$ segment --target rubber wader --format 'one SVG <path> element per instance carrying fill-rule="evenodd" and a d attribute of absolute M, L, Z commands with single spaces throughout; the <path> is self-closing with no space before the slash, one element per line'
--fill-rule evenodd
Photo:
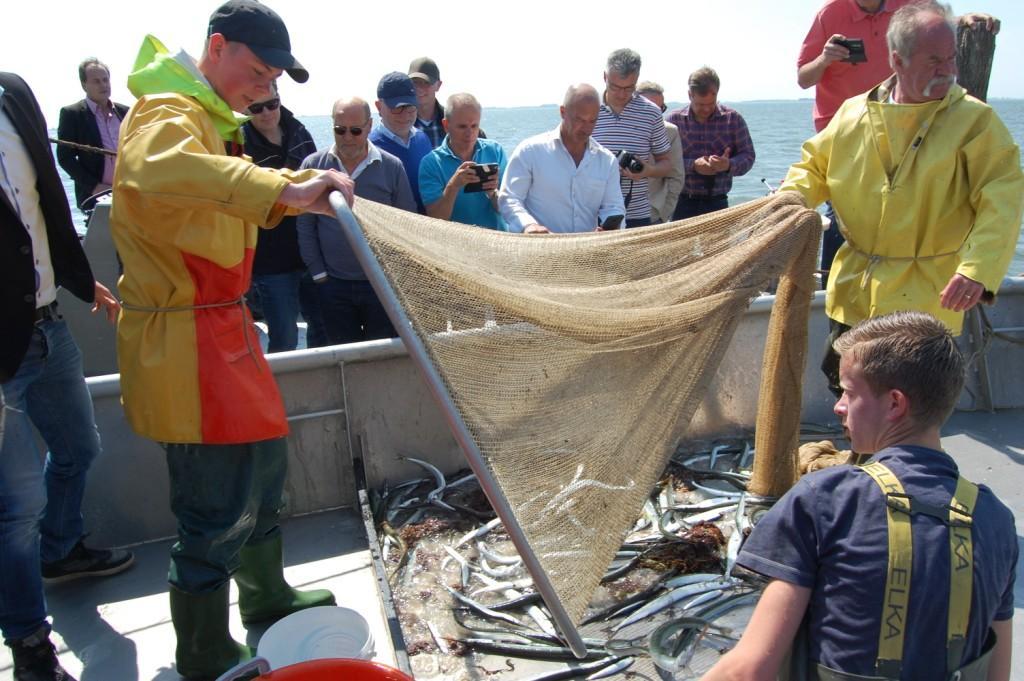
<path fill-rule="evenodd" d="M 323 589 L 300 591 L 291 588 L 284 579 L 282 556 L 282 539 L 279 533 L 271 538 L 255 544 L 245 544 L 239 551 L 240 566 L 233 576 L 239 590 L 239 607 L 243 623 L 247 625 L 279 619 L 294 612 L 311 607 L 336 605 L 335 598 L 329 590 Z"/>
<path fill-rule="evenodd" d="M 214 592 L 191 594 L 171 586 L 169 591 L 171 615 L 177 639 L 176 656 L 176 667 L 179 674 L 187 679 L 198 680 L 214 679 L 240 662 L 250 659 L 253 654 L 249 648 L 233 640 L 229 632 L 228 622 L 229 608 L 229 587 L 226 582 Z"/>

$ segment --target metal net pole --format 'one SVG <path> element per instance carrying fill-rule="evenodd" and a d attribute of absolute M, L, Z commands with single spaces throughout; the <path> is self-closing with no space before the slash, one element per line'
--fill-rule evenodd
<path fill-rule="evenodd" d="M 439 406 L 456 440 L 462 449 L 486 496 L 499 517 L 532 577 L 535 585 L 548 607 L 567 645 L 579 659 L 583 659 L 588 653 L 583 640 L 555 592 L 554 588 L 531 548 L 510 506 L 485 461 L 475 440 L 469 431 L 444 382 L 433 363 L 421 339 L 416 333 L 391 284 L 372 250 L 358 221 L 340 193 L 334 191 L 329 198 L 343 231 L 361 266 L 403 342 L 408 353 L 421 372 L 431 393 Z"/>

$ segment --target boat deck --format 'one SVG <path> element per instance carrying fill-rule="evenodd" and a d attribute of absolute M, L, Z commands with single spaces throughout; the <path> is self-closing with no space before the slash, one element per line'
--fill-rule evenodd
<path fill-rule="evenodd" d="M 173 668 L 174 633 L 170 622 L 166 586 L 167 558 L 170 540 L 135 546 L 136 566 L 122 575 L 109 579 L 76 581 L 47 589 L 47 596 L 61 663 L 81 681 L 133 681 L 157 679 L 164 681 L 179 679 Z M 378 661 L 394 665 L 395 659 L 359 512 L 343 509 L 292 518 L 284 523 L 286 574 L 293 586 L 332 588 L 340 604 L 355 609 L 370 621 Z M 971 480 L 989 485 L 1019 518 L 1024 518 L 1024 467 L 1024 410 L 1007 410 L 996 413 L 956 413 L 945 429 L 944 445 Z M 1024 681 L 1024 569 L 1019 565 L 1016 594 L 1014 658 L 1016 662 L 1013 680 Z M 244 629 L 234 608 L 231 628 L 235 638 L 256 646 L 263 629 Z M 12 677 L 12 664 L 8 648 L 0 646 L 0 680 Z M 1024 537 L 1018 535 L 1017 541 L 1024 549 Z"/>
<path fill-rule="evenodd" d="M 81 681 L 175 681 L 180 678 L 173 668 L 175 637 L 170 618 L 166 579 L 171 539 L 132 547 L 137 561 L 129 571 L 109 579 L 83 580 L 47 587 L 47 598 L 54 631 L 52 637 L 64 667 Z M 375 660 L 394 666 L 395 658 L 360 515 L 351 509 L 339 509 L 290 519 L 284 522 L 285 576 L 297 588 L 330 588 L 340 604 L 360 612 L 369 622 L 375 645 Z M 232 607 L 231 631 L 235 638 L 255 648 L 266 626 L 244 629 L 236 607 Z M 0 680 L 12 678 L 12 661 L 7 647 L 1 647 L 0 652 Z M 231 606 L 237 605 L 237 591 L 232 583 Z"/>

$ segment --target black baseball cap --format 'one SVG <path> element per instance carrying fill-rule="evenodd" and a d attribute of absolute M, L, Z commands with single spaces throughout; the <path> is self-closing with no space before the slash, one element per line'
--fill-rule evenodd
<path fill-rule="evenodd" d="M 207 37 L 215 33 L 220 33 L 229 41 L 243 43 L 266 64 L 272 67 L 284 69 L 292 79 L 299 83 L 305 83 L 310 75 L 291 54 L 289 34 L 283 20 L 270 8 L 254 0 L 230 0 L 214 11 L 210 18 Z"/>
<path fill-rule="evenodd" d="M 439 69 L 435 61 L 428 57 L 421 57 L 411 61 L 408 71 L 409 78 L 426 80 L 431 85 L 436 84 L 440 79 Z"/>
<path fill-rule="evenodd" d="M 396 71 L 387 74 L 380 79 L 377 89 L 377 97 L 392 109 L 404 105 L 417 106 L 417 99 L 415 89 L 411 79 L 408 75 Z"/>

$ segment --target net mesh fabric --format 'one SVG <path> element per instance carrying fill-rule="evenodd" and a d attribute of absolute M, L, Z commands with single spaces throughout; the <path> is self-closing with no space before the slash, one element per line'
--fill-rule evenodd
<path fill-rule="evenodd" d="M 369 244 L 428 353 L 507 502 L 572 621 L 579 622 L 593 592 L 690 421 L 745 309 L 770 280 L 781 277 L 780 295 L 797 280 L 804 309 L 812 287 L 811 269 L 821 229 L 819 215 L 804 208 L 798 195 L 785 193 L 699 218 L 637 230 L 567 235 L 518 236 L 427 218 L 366 201 L 357 201 L 354 210 Z M 780 392 L 795 390 L 797 407 L 790 430 L 795 451 L 803 348 L 795 359 L 800 368 Z M 779 467 L 782 486 L 791 484 L 796 468 L 792 458 Z M 788 357 L 793 352 L 783 344 L 775 350 Z"/>

